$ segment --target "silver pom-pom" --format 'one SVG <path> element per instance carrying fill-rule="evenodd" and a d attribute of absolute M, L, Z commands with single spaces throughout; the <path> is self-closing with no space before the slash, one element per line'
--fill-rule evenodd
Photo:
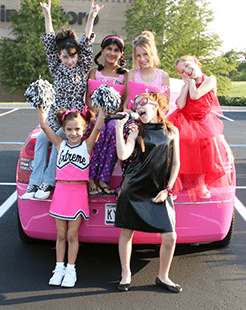
<path fill-rule="evenodd" d="M 94 91 L 91 97 L 92 101 L 92 105 L 96 107 L 101 107 L 103 111 L 112 112 L 116 110 L 120 107 L 121 103 L 121 97 L 119 92 L 115 90 L 112 86 L 105 84 L 103 84 Z"/>
<path fill-rule="evenodd" d="M 55 96 L 55 92 L 53 86 L 46 80 L 44 80 L 40 78 L 40 79 L 30 84 L 26 91 L 24 95 L 27 97 L 27 101 L 29 105 L 35 108 L 39 108 L 46 109 L 54 102 Z"/>

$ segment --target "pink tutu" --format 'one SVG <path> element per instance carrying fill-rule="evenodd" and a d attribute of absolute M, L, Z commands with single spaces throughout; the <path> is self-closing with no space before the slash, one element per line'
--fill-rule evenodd
<path fill-rule="evenodd" d="M 89 219 L 89 210 L 88 199 L 87 186 L 86 184 L 62 183 L 57 182 L 50 207 L 49 214 L 54 217 L 59 219 L 66 220 L 76 220 L 80 214 L 87 220 Z"/>

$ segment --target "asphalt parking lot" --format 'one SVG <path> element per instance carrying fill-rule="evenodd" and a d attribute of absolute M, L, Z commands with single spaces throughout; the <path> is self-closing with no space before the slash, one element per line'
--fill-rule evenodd
<path fill-rule="evenodd" d="M 20 148 L 31 130 L 38 124 L 36 111 L 25 105 L 0 105 L 0 228 L 0 249 L 1 257 L 0 280 L 0 301 L 1 309 L 96 309 L 139 309 L 143 310 L 156 309 L 196 309 L 201 310 L 222 309 L 245 310 L 246 270 L 246 154 L 246 109 L 236 108 L 224 108 L 224 134 L 234 154 L 237 174 L 237 188 L 236 217 L 234 234 L 232 242 L 228 247 L 219 249 L 200 246 L 179 245 L 176 249 L 171 271 L 171 277 L 183 287 L 183 292 L 177 295 L 158 290 L 153 284 L 158 268 L 158 246 L 135 246 L 133 250 L 132 265 L 133 275 L 132 288 L 127 294 L 118 292 L 115 287 L 120 275 L 117 245 L 81 244 L 77 263 L 78 281 L 73 289 L 52 288 L 47 285 L 55 259 L 55 246 L 53 242 L 25 244 L 19 239 L 16 218 L 16 201 L 15 172 Z"/>

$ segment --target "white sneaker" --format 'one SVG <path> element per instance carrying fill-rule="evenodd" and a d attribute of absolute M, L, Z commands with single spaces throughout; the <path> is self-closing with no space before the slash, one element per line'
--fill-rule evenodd
<path fill-rule="evenodd" d="M 54 273 L 52 277 L 51 277 L 49 281 L 49 285 L 53 285 L 57 286 L 61 285 L 62 281 L 63 277 L 64 279 L 65 271 L 65 267 L 56 267 L 54 271 L 53 269 L 53 273 Z"/>
<path fill-rule="evenodd" d="M 19 198 L 24 199 L 32 199 L 37 191 L 38 191 L 38 186 L 34 185 L 28 185 L 26 192 Z"/>
<path fill-rule="evenodd" d="M 35 193 L 34 197 L 41 200 L 43 199 L 47 199 L 49 196 L 54 187 L 48 184 L 44 183 L 42 183 L 39 187 L 37 192 Z"/>
<path fill-rule="evenodd" d="M 66 267 L 65 274 L 65 275 L 62 282 L 61 286 L 64 287 L 72 287 L 74 286 L 76 281 L 77 281 L 76 270 L 74 269 L 67 269 Z"/>

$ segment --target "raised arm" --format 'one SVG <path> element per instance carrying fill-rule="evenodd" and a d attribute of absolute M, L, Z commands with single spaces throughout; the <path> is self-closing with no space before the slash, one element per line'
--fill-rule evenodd
<path fill-rule="evenodd" d="M 91 96 L 89 90 L 88 81 L 87 84 L 86 99 L 86 103 L 90 110 L 94 111 L 98 116 L 99 113 L 99 108 L 92 106 L 92 101 Z M 95 80 L 95 76 L 96 68 L 92 68 L 94 69 L 91 69 L 89 73 L 88 80 L 91 79 L 91 80 Z"/>
<path fill-rule="evenodd" d="M 93 129 L 91 134 L 90 135 L 86 140 L 87 150 L 88 150 L 88 154 L 91 155 L 92 151 L 93 148 L 98 139 L 102 128 L 104 123 L 104 119 L 103 119 L 106 114 L 107 113 L 101 110 L 103 109 L 100 109 L 96 123 Z"/>
<path fill-rule="evenodd" d="M 49 4 L 40 2 L 40 6 L 42 7 L 44 16 L 45 18 L 45 27 L 47 35 L 49 33 L 54 33 L 54 31 L 52 23 L 51 12 L 51 0 L 48 0 L 48 3 Z"/>
<path fill-rule="evenodd" d="M 185 83 L 181 89 L 180 94 L 176 101 L 176 104 L 179 109 L 180 109 L 184 108 L 187 102 L 187 99 L 189 91 L 189 85 L 188 81 L 186 81 L 184 80 Z"/>
<path fill-rule="evenodd" d="M 60 145 L 63 140 L 63 139 L 54 132 L 48 125 L 47 120 L 46 113 L 44 109 L 38 109 L 38 118 L 40 126 L 52 144 L 54 144 L 57 149 L 57 151 L 59 151 Z"/>
<path fill-rule="evenodd" d="M 201 97 L 207 93 L 212 90 L 216 93 L 217 83 L 215 76 L 211 76 L 209 77 L 205 77 L 205 79 L 202 83 L 197 89 L 196 84 L 196 83 L 194 79 L 190 79 L 188 80 L 189 84 L 189 92 L 191 99 L 196 100 L 197 100 Z"/>
<path fill-rule="evenodd" d="M 116 122 L 116 145 L 117 155 L 119 159 L 123 161 L 130 157 L 134 150 L 135 144 L 138 134 L 139 131 L 137 130 L 133 132 L 132 131 L 128 137 L 126 142 L 124 141 L 123 132 L 124 124 L 128 121 L 129 117 L 127 112 L 123 112 L 119 114 L 126 115 L 122 120 L 117 119 L 115 122 Z"/>
<path fill-rule="evenodd" d="M 87 21 L 86 26 L 84 31 L 85 31 L 86 36 L 90 38 L 92 32 L 94 21 L 96 17 L 99 12 L 104 6 L 105 5 L 99 6 L 98 4 L 94 5 L 94 0 L 92 0 L 91 3 L 90 11 L 89 12 Z"/>

